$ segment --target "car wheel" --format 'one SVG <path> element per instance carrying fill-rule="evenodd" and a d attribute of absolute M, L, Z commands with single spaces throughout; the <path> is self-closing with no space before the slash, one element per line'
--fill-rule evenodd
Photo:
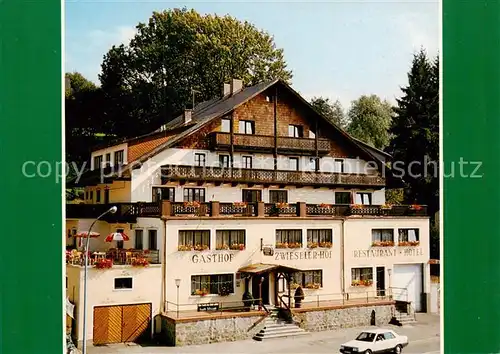
<path fill-rule="evenodd" d="M 402 348 L 401 345 L 397 345 L 394 350 L 394 353 L 399 354 L 402 352 Z"/>
<path fill-rule="evenodd" d="M 365 351 L 364 354 L 372 354 L 372 351 L 368 349 L 368 350 Z"/>

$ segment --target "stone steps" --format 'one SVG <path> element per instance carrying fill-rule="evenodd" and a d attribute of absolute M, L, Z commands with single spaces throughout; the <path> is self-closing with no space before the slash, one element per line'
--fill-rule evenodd
<path fill-rule="evenodd" d="M 402 325 L 412 324 L 417 322 L 414 316 L 406 313 L 397 313 L 396 316 L 397 321 Z"/>
<path fill-rule="evenodd" d="M 273 309 L 268 317 L 263 322 L 264 326 L 260 332 L 256 334 L 253 338 L 254 340 L 261 341 L 269 339 L 279 338 L 292 337 L 309 334 L 308 332 L 302 329 L 293 323 L 289 323 L 285 321 L 278 318 L 278 311 Z"/>

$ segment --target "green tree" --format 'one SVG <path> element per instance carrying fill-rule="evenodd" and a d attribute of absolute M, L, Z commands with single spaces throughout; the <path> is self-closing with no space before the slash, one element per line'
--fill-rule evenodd
<path fill-rule="evenodd" d="M 310 102 L 313 107 L 320 113 L 328 119 L 339 127 L 345 129 L 347 125 L 345 112 L 341 104 L 338 100 L 331 102 L 329 98 L 317 97 L 313 97 Z"/>
<path fill-rule="evenodd" d="M 181 110 L 192 106 L 192 90 L 196 90 L 195 101 L 199 102 L 220 96 L 222 83 L 234 78 L 242 79 L 245 85 L 252 85 L 261 81 L 279 78 L 289 82 L 292 76 L 284 60 L 283 50 L 276 47 L 272 36 L 247 22 L 241 22 L 230 16 L 201 15 L 193 10 L 183 8 L 154 13 L 147 23 L 138 23 L 137 33 L 128 45 L 113 46 L 105 56 L 102 64 L 101 85 L 108 99 L 108 115 L 113 123 L 113 131 L 120 136 L 136 135 L 149 132 L 177 115 Z"/>
<path fill-rule="evenodd" d="M 386 202 L 387 204 L 396 205 L 401 205 L 404 201 L 404 189 L 402 188 L 395 188 L 393 189 L 386 189 L 385 192 L 385 196 Z"/>
<path fill-rule="evenodd" d="M 426 52 L 422 50 L 414 55 L 412 66 L 408 74 L 408 86 L 402 88 L 403 96 L 397 100 L 398 105 L 395 109 L 395 115 L 391 129 L 392 139 L 387 151 L 393 156 L 393 169 L 396 174 L 402 176 L 407 185 L 405 199 L 407 203 L 415 203 L 428 205 L 429 215 L 434 216 L 439 209 L 439 94 L 439 62 L 437 58 L 433 61 L 428 60 Z"/>
<path fill-rule="evenodd" d="M 390 103 L 385 100 L 383 102 L 377 95 L 363 96 L 352 102 L 351 106 L 348 112 L 349 125 L 347 129 L 348 133 L 374 147 L 379 149 L 383 149 L 388 145 L 390 140 L 389 131 L 391 124 L 393 113 Z"/>

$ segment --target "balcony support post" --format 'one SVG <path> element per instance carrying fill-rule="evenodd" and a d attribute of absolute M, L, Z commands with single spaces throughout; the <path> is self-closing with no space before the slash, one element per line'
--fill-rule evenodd
<path fill-rule="evenodd" d="M 277 108 L 278 92 L 277 87 L 275 87 L 275 91 L 273 103 L 274 103 L 274 148 L 273 152 L 274 164 L 274 170 L 277 170 L 278 166 L 278 160 L 277 162 L 278 154 L 278 137 L 277 116 Z"/>

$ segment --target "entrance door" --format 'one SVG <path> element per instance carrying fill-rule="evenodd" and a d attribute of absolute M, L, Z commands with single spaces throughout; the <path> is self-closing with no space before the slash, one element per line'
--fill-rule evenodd
<path fill-rule="evenodd" d="M 409 264 L 401 265 L 394 265 L 393 272 L 393 276 L 391 282 L 392 286 L 396 289 L 406 289 L 400 293 L 399 296 L 395 296 L 396 300 L 411 302 L 414 307 L 416 312 L 420 312 L 422 310 L 421 301 L 421 295 L 423 291 L 423 281 L 422 264 Z"/>
<path fill-rule="evenodd" d="M 269 273 L 253 276 L 252 281 L 252 294 L 255 299 L 262 298 L 262 303 L 265 305 L 269 305 Z M 261 286 L 261 279 L 263 279 L 262 284 Z"/>
<path fill-rule="evenodd" d="M 376 279 L 377 296 L 385 296 L 385 288 L 386 290 L 385 283 L 385 267 L 377 267 L 376 270 Z"/>

